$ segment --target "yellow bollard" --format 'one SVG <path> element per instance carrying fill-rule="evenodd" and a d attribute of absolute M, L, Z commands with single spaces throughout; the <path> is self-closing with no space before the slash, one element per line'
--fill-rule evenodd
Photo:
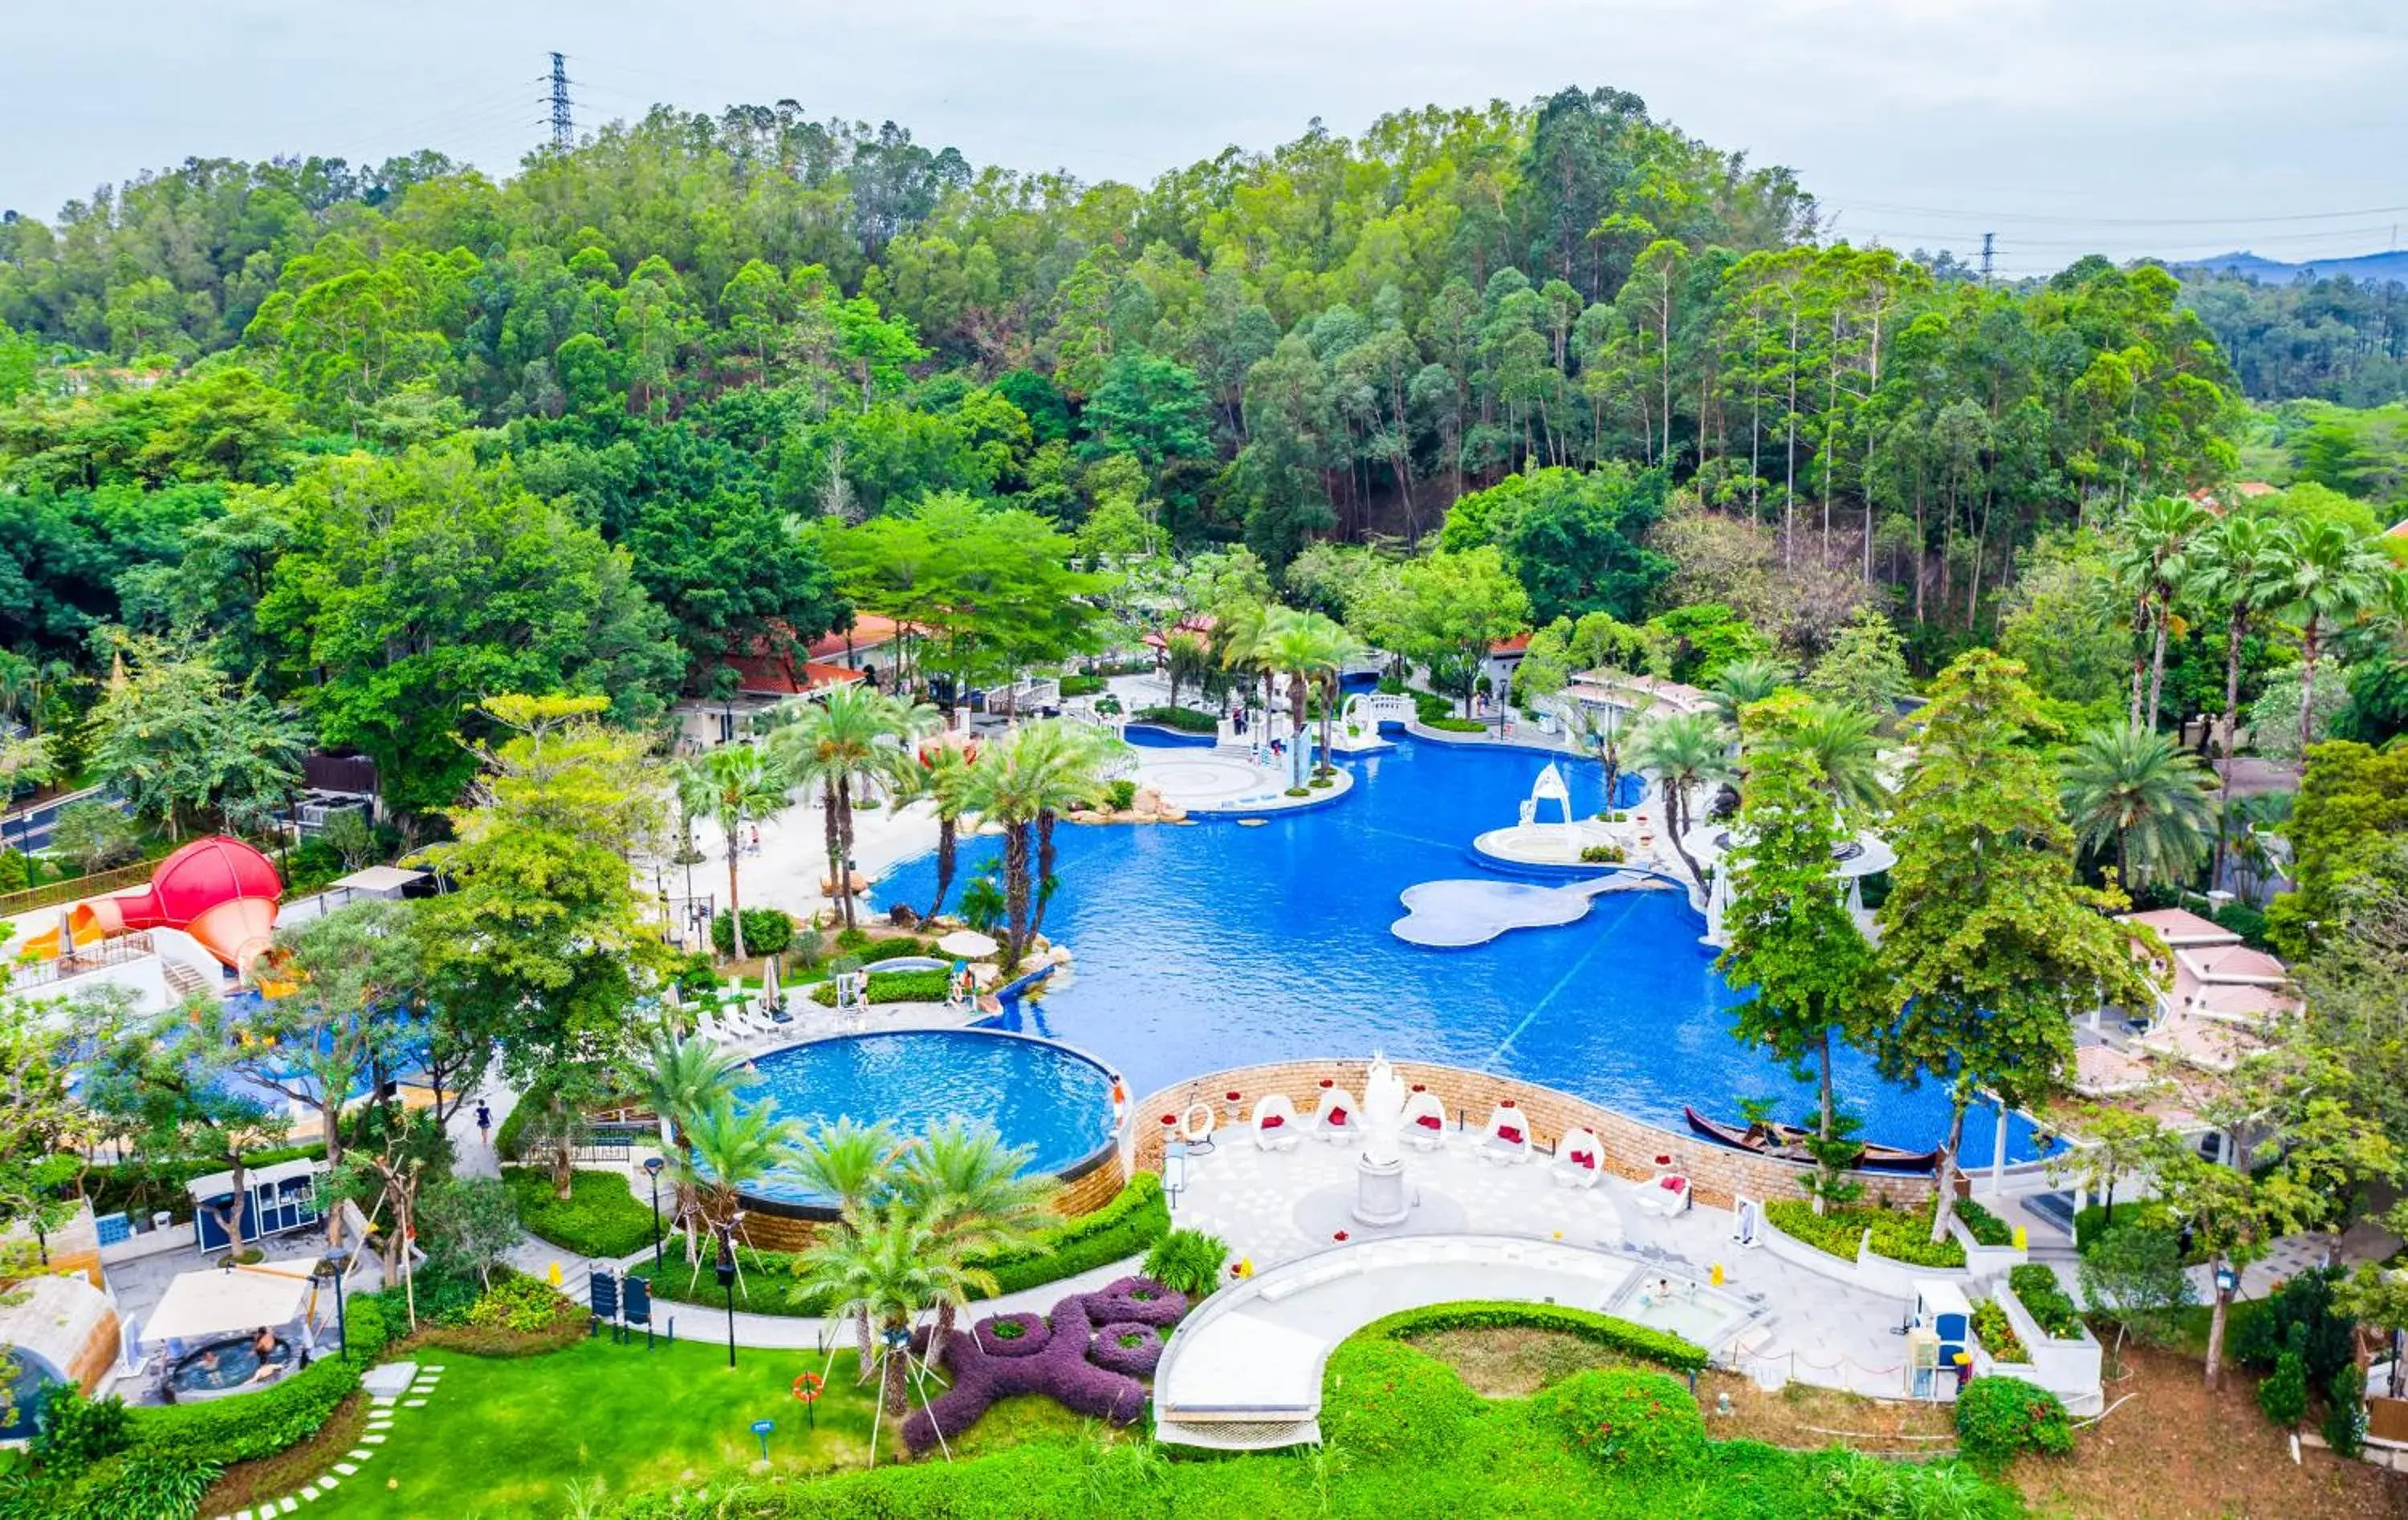
<path fill-rule="evenodd" d="M 548 1264 L 547 1278 L 550 1285 L 557 1290 L 561 1286 L 563 1280 L 560 1264 L 556 1260 Z"/>
<path fill-rule="evenodd" d="M 1710 1285 L 1719 1288 L 1725 1285 L 1725 1268 L 1720 1262 L 1712 1264 L 1710 1271 Z"/>
<path fill-rule="evenodd" d="M 2014 1248 L 2019 1251 L 2028 1249 L 2028 1230 L 2026 1226 L 2017 1226 L 2013 1229 L 2012 1241 Z"/>

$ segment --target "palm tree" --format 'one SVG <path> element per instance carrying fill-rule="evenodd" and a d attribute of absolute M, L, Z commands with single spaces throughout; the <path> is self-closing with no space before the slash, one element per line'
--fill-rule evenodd
<path fill-rule="evenodd" d="M 689 1256 L 694 1255 L 694 1213 L 696 1197 L 688 1180 L 693 1175 L 694 1140 L 687 1126 L 690 1118 L 716 1108 L 741 1082 L 741 1057 L 726 1048 L 700 1039 L 683 1039 L 666 1029 L 652 1039 L 644 1063 L 634 1073 L 637 1091 L 664 1125 L 666 1141 L 679 1153 L 683 1163 L 676 1169 L 677 1218 L 684 1227 Z"/>
<path fill-rule="evenodd" d="M 1709 693 L 1723 722 L 1736 726 L 1742 709 L 1773 695 L 1788 680 L 1788 671 L 1778 662 L 1766 656 L 1753 656 L 1725 665 L 1710 683 Z"/>
<path fill-rule="evenodd" d="M 1323 614 L 1281 607 L 1269 609 L 1255 641 L 1254 655 L 1268 668 L 1287 672 L 1296 756 L 1292 767 L 1294 784 L 1301 784 L 1305 775 L 1306 749 L 1304 738 L 1311 687 L 1326 671 L 1333 676 L 1359 645 L 1341 626 Z M 1326 716 L 1325 711 L 1325 760 L 1326 756 Z"/>
<path fill-rule="evenodd" d="M 2135 646 L 2129 721 L 2143 722 L 2143 681 L 2146 672 L 2145 724 L 2156 726 L 2174 599 L 2191 571 L 2189 553 L 2211 519 L 2197 503 L 2185 496 L 2160 496 L 2136 504 L 2126 518 L 2124 541 L 2114 561 L 2119 581 L 2135 599 L 2135 638 L 2146 634 L 2151 642 L 2146 655 Z"/>
<path fill-rule="evenodd" d="M 1274 667 L 1262 658 L 1259 648 L 1266 624 L 1278 609 L 1274 604 L 1248 601 L 1217 610 L 1212 636 L 1223 667 L 1261 678 L 1264 709 L 1267 713 L 1272 709 Z"/>
<path fill-rule="evenodd" d="M 787 1158 L 796 1132 L 795 1122 L 778 1117 L 774 1099 L 738 1106 L 731 1094 L 722 1093 L 709 1108 L 690 1112 L 685 1121 L 688 1143 L 681 1168 L 681 1182 L 692 1184 L 705 1223 L 716 1235 L 732 1227 L 740 1193 Z"/>
<path fill-rule="evenodd" d="M 906 1332 L 914 1315 L 946 1295 L 948 1273 L 939 1260 L 935 1229 L 908 1206 L 891 1204 L 848 1216 L 845 1229 L 826 1232 L 797 1259 L 796 1298 L 825 1298 L 835 1318 L 854 1320 L 864 1377 L 877 1362 L 877 1331 Z M 889 1355 L 883 1361 L 881 1398 L 885 1414 L 900 1417 L 905 1412 L 905 1363 L 899 1355 Z"/>
<path fill-rule="evenodd" d="M 948 742 L 920 749 L 917 766 L 901 772 L 894 797 L 897 807 L 922 799 L 932 803 L 938 826 L 935 895 L 923 918 L 935 919 L 942 911 L 957 869 L 958 829 L 969 792 L 970 761 L 975 752 Z"/>
<path fill-rule="evenodd" d="M 883 1122 L 865 1125 L 845 1116 L 831 1125 L 822 1125 L 797 1141 L 787 1162 L 795 1173 L 814 1191 L 836 1201 L 848 1221 L 886 1191 L 898 1148 L 895 1135 Z"/>
<path fill-rule="evenodd" d="M 1204 676 L 1211 662 L 1211 654 L 1204 640 L 1192 632 L 1174 631 L 1165 639 L 1165 671 L 1169 690 L 1169 704 L 1176 708 L 1182 685 L 1193 681 L 1201 693 Z"/>
<path fill-rule="evenodd" d="M 2315 674 L 2325 637 L 2335 624 L 2347 624 L 2389 596 L 2392 571 L 2386 559 L 2343 525 L 2330 520 L 2296 523 L 2279 567 L 2273 573 L 2274 595 L 2301 628 L 2302 688 L 2299 736 L 2302 755 L 2312 740 Z"/>
<path fill-rule="evenodd" d="M 830 886 L 848 928 L 857 923 L 849 868 L 854 839 L 852 805 L 856 784 L 882 779 L 898 785 L 917 762 L 908 745 L 941 725 L 937 710 L 887 696 L 864 682 L 831 688 L 824 695 L 776 718 L 769 740 L 791 782 L 821 788 Z"/>
<path fill-rule="evenodd" d="M 1683 842 L 1690 819 L 1687 796 L 1692 788 L 1725 780 L 1734 774 L 1730 754 L 1730 732 L 1713 712 L 1669 713 L 1647 721 L 1632 736 L 1629 759 L 1635 768 L 1655 772 L 1666 798 L 1668 828 L 1673 846 L 1696 881 L 1703 882 L 1703 873 Z"/>
<path fill-rule="evenodd" d="M 739 961 L 746 956 L 741 925 L 738 872 L 744 825 L 751 822 L 776 815 L 791 803 L 790 784 L 777 763 L 760 749 L 750 744 L 727 744 L 680 765 L 674 782 L 681 796 L 697 799 L 716 819 L 725 839 L 733 956 Z"/>
<path fill-rule="evenodd" d="M 2238 721 L 2243 645 L 2253 618 L 2281 599 L 2277 582 L 2286 565 L 2286 538 L 2277 522 L 2257 512 L 2235 511 L 2214 523 L 2206 533 L 2193 590 L 2201 599 L 2223 609 L 2228 622 L 2226 696 L 2218 800 L 2219 814 L 2229 807 Z M 2209 879 L 2210 887 L 2220 887 L 2227 836 L 2218 828 Z"/>
<path fill-rule="evenodd" d="M 1053 828 L 1058 813 L 1094 800 L 1110 770 L 1127 753 L 1120 741 L 1097 730 L 1054 719 L 1027 724 L 981 753 L 966 783 L 965 805 L 1004 834 L 1004 882 L 1009 926 L 1006 963 L 1016 966 L 1041 923 L 1044 902 L 1053 892 Z M 1032 883 L 1039 894 L 1032 916 Z"/>
<path fill-rule="evenodd" d="M 1052 1177 L 1026 1170 L 1033 1148 L 1004 1146 L 993 1126 L 950 1123 L 939 1126 L 903 1154 L 896 1192 L 930 1224 L 949 1254 L 961 1260 L 1007 1252 L 1028 1243 L 1045 1226 L 1058 1221 L 1051 1206 L 1059 1186 Z M 953 1328 L 954 1302 L 941 1300 L 930 1353 L 933 1357 Z"/>
<path fill-rule="evenodd" d="M 1804 701 L 1783 725 L 1777 741 L 1787 748 L 1808 753 L 1814 759 L 1825 789 L 1842 810 L 1876 814 L 1888 801 L 1888 788 L 1882 775 L 1876 715 L 1820 697 Z"/>
<path fill-rule="evenodd" d="M 2188 875 L 2207 850 L 2208 830 L 2215 819 L 2208 783 L 2195 759 L 2169 737 L 2143 726 L 2128 724 L 2098 727 L 2085 734 L 2069 751 L 2062 764 L 2062 803 L 2082 848 L 2096 851 L 2113 843 L 2119 880 L 2128 886 Z"/>

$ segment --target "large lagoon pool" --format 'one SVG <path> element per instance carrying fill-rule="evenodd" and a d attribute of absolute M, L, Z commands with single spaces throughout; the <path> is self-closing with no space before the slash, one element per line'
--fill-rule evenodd
<path fill-rule="evenodd" d="M 1804 1114 L 1813 1088 L 1730 1036 L 1736 998 L 1698 940 L 1703 922 L 1678 892 L 1624 892 L 1599 896 L 1587 917 L 1566 926 L 1512 930 L 1484 945 L 1438 951 L 1407 945 L 1390 933 L 1404 888 L 1436 879 L 1495 876 L 1468 848 L 1478 832 L 1511 824 L 1549 756 L 1530 752 L 1466 749 L 1400 738 L 1395 750 L 1351 762 L 1357 785 L 1334 806 L 1240 825 L 1059 826 L 1059 888 L 1044 927 L 1078 954 L 1072 984 L 1006 1013 L 1004 1026 L 1064 1040 L 1112 1064 L 1138 1096 L 1213 1069 L 1300 1057 L 1389 1055 L 1485 1069 L 1542 1083 L 1679 1130 L 1684 1104 L 1735 1119 L 1742 1097 L 1775 1097 L 1784 1118 Z M 1840 1097 L 1864 1116 L 1866 1139 L 1921 1149 L 1943 1139 L 1948 1108 L 1940 1088 L 1910 1090 L 1884 1082 L 1860 1054 L 1843 1052 L 1835 1073 Z M 871 902 L 925 908 L 935 882 L 932 855 L 903 864 L 871 889 Z M 1604 777 L 1594 762 L 1559 762 L 1584 815 L 1601 806 Z M 1990 1155 L 1990 1117 L 1985 1110 L 1968 1119 L 1966 1161 L 1978 1165 Z M 967 843 L 953 897 L 997 848 L 991 836 Z M 2010 1135 L 2011 1160 L 2038 1154 L 2034 1138 L 2018 1119 Z"/>

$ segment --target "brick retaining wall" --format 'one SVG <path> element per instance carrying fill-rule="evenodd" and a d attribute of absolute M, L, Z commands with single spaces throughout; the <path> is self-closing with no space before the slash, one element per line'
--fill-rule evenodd
<path fill-rule="evenodd" d="M 1674 1169 L 1690 1177 L 1697 1197 L 1709 1205 L 1728 1208 L 1735 1194 L 1765 1201 L 1803 1197 L 1801 1184 L 1813 1168 L 1751 1154 L 1644 1123 L 1550 1088 L 1466 1068 L 1400 1061 L 1392 1064 L 1408 1085 L 1424 1084 L 1446 1105 L 1452 1120 L 1478 1132 L 1499 1099 L 1510 1097 L 1528 1115 L 1535 1143 L 1547 1147 L 1571 1127 L 1588 1127 L 1600 1137 L 1609 1170 L 1638 1181 L 1656 1175 L 1655 1156 L 1670 1155 Z M 1369 1061 L 1344 1059 L 1284 1063 L 1236 1068 L 1183 1082 L 1149 1096 L 1131 1110 L 1135 1166 L 1140 1169 L 1160 1170 L 1166 1129 L 1159 1118 L 1166 1113 L 1183 1115 L 1198 1100 L 1210 1104 L 1226 1130 L 1225 1093 L 1240 1091 L 1243 1112 L 1250 1113 L 1255 1098 L 1272 1091 L 1284 1092 L 1306 1115 L 1318 1102 L 1318 1082 L 1328 1077 L 1362 1098 Z M 1860 1170 L 1850 1175 L 1864 1185 L 1864 1197 L 1906 1205 L 1929 1200 L 1935 1185 L 1928 1175 Z"/>

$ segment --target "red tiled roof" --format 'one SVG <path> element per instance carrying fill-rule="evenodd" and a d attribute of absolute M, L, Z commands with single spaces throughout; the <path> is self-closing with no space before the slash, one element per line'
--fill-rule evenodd
<path fill-rule="evenodd" d="M 1490 654 L 1497 655 L 1521 652 L 1526 650 L 1531 639 L 1532 635 L 1526 631 L 1505 639 L 1493 642 L 1490 647 Z"/>
<path fill-rule="evenodd" d="M 812 641 L 806 649 L 808 656 L 814 659 L 824 659 L 867 649 L 892 641 L 896 636 L 898 625 L 896 621 L 878 614 L 863 612 L 857 613 L 851 632 L 833 631 Z"/>
<path fill-rule="evenodd" d="M 1166 630 L 1150 631 L 1141 636 L 1140 642 L 1147 647 L 1159 651 L 1167 649 L 1169 636 L 1177 634 L 1186 634 L 1201 638 L 1209 637 L 1217 626 L 1217 619 L 1210 614 L 1191 614 Z"/>
<path fill-rule="evenodd" d="M 743 652 L 731 652 L 720 656 L 720 664 L 736 673 L 740 694 L 784 696 L 799 695 L 864 679 L 861 672 L 839 666 L 796 656 L 791 643 L 781 645 L 767 638 L 755 637 Z"/>

